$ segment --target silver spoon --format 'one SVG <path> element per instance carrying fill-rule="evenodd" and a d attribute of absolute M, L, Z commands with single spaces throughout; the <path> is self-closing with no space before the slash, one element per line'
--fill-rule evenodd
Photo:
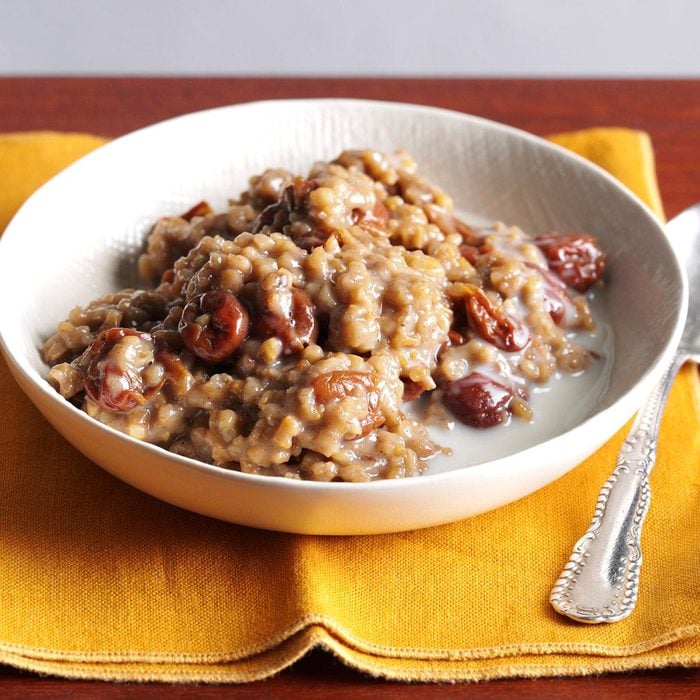
<path fill-rule="evenodd" d="M 572 555 L 550 594 L 550 602 L 558 612 L 580 622 L 593 623 L 620 621 L 630 615 L 634 608 L 638 595 L 639 572 L 642 560 L 640 542 L 641 528 L 649 506 L 649 475 L 655 462 L 658 431 L 661 415 L 672 383 L 680 367 L 689 359 L 700 363 L 700 202 L 674 218 L 666 227 L 671 243 L 686 267 L 689 280 L 689 310 L 682 336 L 674 357 L 644 405 L 640 409 L 620 452 L 613 473 L 601 489 L 592 521 L 587 531 L 574 547 Z"/>

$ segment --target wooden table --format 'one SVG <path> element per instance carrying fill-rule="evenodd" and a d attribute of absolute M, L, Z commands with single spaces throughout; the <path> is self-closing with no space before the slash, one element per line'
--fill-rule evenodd
<path fill-rule="evenodd" d="M 288 78 L 260 79 L 0 78 L 0 132 L 47 129 L 91 132 L 111 137 L 181 113 L 259 99 L 314 97 L 351 97 L 420 103 L 462 111 L 504 122 L 541 135 L 596 125 L 614 125 L 646 130 L 654 142 L 662 196 L 669 217 L 700 199 L 700 80 L 607 80 L 382 79 Z M 514 680 L 468 685 L 407 686 L 368 678 L 347 668 L 325 653 L 314 652 L 290 669 L 267 681 L 248 685 L 184 687 L 157 684 L 141 686 L 44 678 L 0 666 L 0 697 L 128 697 L 208 697 L 225 695 L 246 698 L 301 696 L 307 698 L 344 697 L 349 698 L 402 697 L 409 691 L 412 697 L 457 697 L 468 693 L 477 697 L 555 698 L 573 696 L 578 698 L 687 697 L 700 693 L 700 669 L 677 669 L 576 679 Z"/>

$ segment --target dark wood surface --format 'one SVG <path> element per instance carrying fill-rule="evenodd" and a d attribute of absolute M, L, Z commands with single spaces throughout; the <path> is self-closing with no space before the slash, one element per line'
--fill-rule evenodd
<path fill-rule="evenodd" d="M 698 199 L 700 159 L 700 80 L 648 80 L 640 81 L 568 80 L 350 79 L 323 78 L 311 79 L 280 78 L 266 79 L 145 79 L 123 78 L 57 79 L 13 78 L 0 80 L 0 131 L 43 129 L 84 131 L 112 137 L 181 113 L 235 103 L 263 99 L 311 97 L 350 97 L 410 102 L 433 105 L 475 114 L 507 123 L 540 135 L 595 125 L 616 125 L 647 130 L 654 141 L 662 193 L 669 216 Z"/>
<path fill-rule="evenodd" d="M 592 126 L 621 126 L 646 130 L 654 141 L 662 197 L 669 217 L 700 199 L 700 80 L 607 80 L 381 79 L 289 78 L 255 79 L 0 78 L 0 132 L 35 130 L 70 130 L 115 136 L 184 112 L 259 99 L 314 97 L 352 97 L 421 103 L 472 113 L 516 126 L 540 135 Z M 114 684 L 46 678 L 0 665 L 0 697 L 166 697 L 170 698 L 228 696 L 247 698 L 271 697 L 344 698 L 453 697 L 467 695 L 483 698 L 514 696 L 521 698 L 635 698 L 640 696 L 682 698 L 700 696 L 700 669 L 672 669 L 581 678 L 496 681 L 482 684 L 409 686 L 375 680 L 349 669 L 326 653 L 314 652 L 293 667 L 264 682 L 238 686 L 197 686 Z"/>

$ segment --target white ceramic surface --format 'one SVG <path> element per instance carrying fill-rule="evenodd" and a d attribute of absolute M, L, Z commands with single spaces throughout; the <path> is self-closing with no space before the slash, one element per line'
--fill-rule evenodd
<path fill-rule="evenodd" d="M 347 100 L 301 100 L 254 103 L 187 115 L 142 130 L 112 142 L 73 165 L 34 194 L 10 224 L 0 243 L 0 342 L 15 378 L 46 418 L 78 449 L 116 476 L 146 492 L 183 508 L 245 525 L 300 533 L 349 534 L 391 532 L 438 524 L 480 513 L 523 497 L 564 474 L 599 447 L 630 417 L 668 359 L 678 337 L 687 302 L 683 274 L 657 220 L 639 200 L 603 171 L 564 150 L 523 132 L 467 115 L 418 106 Z M 148 228 L 159 215 L 182 212 L 203 198 L 220 208 L 246 186 L 248 176 L 274 164 L 304 173 L 314 160 L 332 158 L 345 148 L 409 149 L 425 172 L 454 197 L 457 208 L 486 220 L 503 220 L 531 231 L 586 231 L 598 235 L 609 256 L 608 284 L 600 302 L 610 322 L 612 350 L 605 362 L 609 379 L 586 398 L 586 409 L 574 418 L 542 423 L 544 431 L 512 447 L 511 454 L 486 461 L 465 442 L 446 466 L 417 478 L 365 484 L 312 483 L 240 474 L 183 458 L 125 436 L 98 423 L 65 401 L 47 384 L 38 348 L 72 306 L 137 282 L 131 270 Z M 508 442 L 505 430 L 497 438 Z"/>

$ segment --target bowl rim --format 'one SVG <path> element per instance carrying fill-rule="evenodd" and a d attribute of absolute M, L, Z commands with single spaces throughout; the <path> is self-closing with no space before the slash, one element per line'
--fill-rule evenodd
<path fill-rule="evenodd" d="M 464 121 L 525 140 L 594 172 L 638 207 L 671 253 L 680 287 L 680 302 L 671 334 L 642 375 L 607 407 L 597 411 L 563 432 L 526 448 L 501 457 L 436 473 L 423 473 L 414 478 L 384 479 L 365 482 L 325 482 L 258 475 L 221 467 L 173 453 L 154 444 L 139 440 L 98 421 L 63 398 L 53 389 L 45 378 L 30 365 L 25 353 L 13 351 L 12 341 L 8 344 L 5 332 L 0 324 L 0 347 L 9 365 L 54 405 L 66 408 L 90 428 L 107 431 L 117 438 L 126 440 L 135 447 L 161 459 L 173 460 L 182 466 L 229 480 L 247 482 L 270 488 L 377 493 L 382 490 L 421 488 L 421 484 L 452 479 L 465 470 L 473 471 L 477 475 L 503 467 L 515 457 L 530 461 L 541 452 L 572 439 L 570 434 L 592 428 L 600 430 L 610 416 L 629 403 L 629 416 L 636 410 L 643 397 L 642 393 L 662 372 L 679 342 L 688 307 L 688 288 L 686 272 L 664 231 L 663 224 L 644 201 L 605 169 L 566 148 L 521 129 L 476 115 L 438 107 L 404 102 L 345 98 L 298 98 L 261 100 L 224 105 L 182 114 L 153 123 L 115 138 L 82 157 L 54 176 L 30 195 L 10 221 L 0 240 L 0 253 L 16 235 L 14 230 L 21 224 L 24 213 L 45 191 L 60 185 L 66 175 L 91 167 L 93 162 L 108 157 L 126 141 L 147 137 L 151 131 L 174 127 L 184 122 L 232 111 L 314 105 L 339 108 L 390 109 L 408 113 L 412 112 Z M 0 315 L 4 303 L 0 297 Z"/>

